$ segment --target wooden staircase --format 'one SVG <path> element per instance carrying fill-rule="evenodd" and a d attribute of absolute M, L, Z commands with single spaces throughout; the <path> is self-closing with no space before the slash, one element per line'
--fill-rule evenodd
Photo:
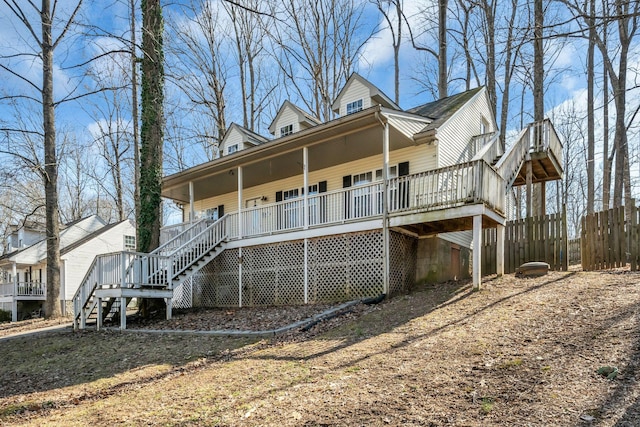
<path fill-rule="evenodd" d="M 126 328 L 126 306 L 132 298 L 164 298 L 167 304 L 167 318 L 171 318 L 171 302 L 174 288 L 186 280 L 224 251 L 228 237 L 226 216 L 214 222 L 199 221 L 149 254 L 126 251 L 100 255 L 95 258 L 73 299 L 74 309 L 74 329 L 85 329 L 88 321 L 95 321 L 97 329 L 101 328 L 104 321 L 115 321 L 119 313 L 121 330 Z"/>

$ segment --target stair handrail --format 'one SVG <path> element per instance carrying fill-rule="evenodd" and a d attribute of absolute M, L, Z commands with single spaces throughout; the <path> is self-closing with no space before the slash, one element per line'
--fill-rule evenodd
<path fill-rule="evenodd" d="M 228 238 L 227 223 L 228 216 L 226 213 L 224 216 L 208 226 L 208 227 L 172 253 L 169 262 L 171 269 L 171 273 L 167 284 L 171 287 L 171 282 L 179 275 L 198 261 L 204 256 Z M 186 255 L 190 255 L 190 261 L 178 267 L 178 260 L 183 259 Z"/>
<path fill-rule="evenodd" d="M 99 284 L 101 284 L 101 277 L 103 268 L 104 260 L 108 258 L 114 258 L 121 254 L 121 252 L 112 252 L 114 253 L 101 254 L 96 256 L 93 261 L 82 280 L 72 299 L 74 310 L 74 322 L 78 319 L 90 298 Z"/>
<path fill-rule="evenodd" d="M 506 152 L 495 165 L 495 168 L 498 172 L 505 180 L 507 184 L 507 190 L 511 187 L 520 169 L 522 163 L 529 152 L 531 147 L 530 136 L 530 132 L 531 126 L 529 125 L 518 134 L 516 141 Z"/>
<path fill-rule="evenodd" d="M 210 221 L 206 218 L 202 218 L 193 223 L 193 224 L 180 233 L 151 252 L 149 254 L 169 255 L 176 249 L 183 245 L 205 229 L 210 225 Z"/>
<path fill-rule="evenodd" d="M 500 132 L 492 132 L 494 133 L 484 135 L 491 135 L 485 143 L 476 153 L 472 158 L 471 161 L 482 160 L 489 164 L 492 164 L 494 160 L 504 154 L 499 140 Z"/>

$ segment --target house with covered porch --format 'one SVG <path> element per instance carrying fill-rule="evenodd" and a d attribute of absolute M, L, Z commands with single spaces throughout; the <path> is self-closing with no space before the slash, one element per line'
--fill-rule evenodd
<path fill-rule="evenodd" d="M 160 249 L 135 259 L 121 260 L 123 273 L 118 284 L 101 284 L 101 279 L 92 279 L 79 297 L 76 314 L 80 327 L 95 308 L 110 300 L 145 294 L 166 299 L 168 317 L 172 307 L 211 306 L 251 306 L 341 301 L 401 292 L 417 282 L 455 279 L 472 275 L 475 287 L 481 284 L 480 254 L 483 228 L 496 228 L 499 241 L 503 240 L 511 187 L 522 177 L 526 162 L 535 162 L 546 171 L 537 177 L 528 176 L 526 182 L 558 179 L 561 175 L 561 145 L 549 120 L 533 124 L 523 130 L 507 152 L 503 152 L 486 90 L 478 88 L 409 109 L 403 110 L 365 78 L 353 73 L 332 105 L 338 118 L 323 123 L 287 100 L 270 126 L 271 138 L 261 140 L 234 124 L 220 147 L 221 157 L 164 178 L 162 195 L 183 207 L 183 223 L 163 228 Z M 502 245 L 498 244 L 497 271 L 502 273 Z"/>

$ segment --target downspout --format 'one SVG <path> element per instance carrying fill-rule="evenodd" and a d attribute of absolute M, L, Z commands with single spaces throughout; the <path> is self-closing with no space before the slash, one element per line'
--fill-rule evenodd
<path fill-rule="evenodd" d="M 390 265 L 389 259 L 390 255 L 389 244 L 389 228 L 388 195 L 388 180 L 389 158 L 389 128 L 388 121 L 383 119 L 383 117 L 378 110 L 375 114 L 376 119 L 379 121 L 383 128 L 383 167 L 382 171 L 383 187 L 383 217 L 382 221 L 383 239 L 383 294 L 388 295 L 389 291 Z"/>

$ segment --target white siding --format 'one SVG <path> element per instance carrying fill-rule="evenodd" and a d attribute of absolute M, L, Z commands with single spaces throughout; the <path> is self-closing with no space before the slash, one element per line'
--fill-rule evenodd
<path fill-rule="evenodd" d="M 129 235 L 136 236 L 135 228 L 131 221 L 124 221 L 69 252 L 64 255 L 62 259 L 65 263 L 65 279 L 64 300 L 71 300 L 95 257 L 100 254 L 121 251 L 124 249 L 124 236 Z"/>
<path fill-rule="evenodd" d="M 378 170 L 382 168 L 382 155 L 377 155 L 309 173 L 309 184 L 312 185 L 322 181 L 327 181 L 327 191 L 342 189 L 342 180 L 343 176 Z M 409 170 L 410 174 L 431 170 L 436 167 L 436 147 L 431 145 L 422 145 L 414 147 L 410 147 L 392 151 L 390 155 L 390 165 L 396 165 L 403 162 L 409 161 Z M 247 200 L 264 197 L 268 198 L 261 204 L 268 204 L 275 203 L 275 193 L 279 191 L 303 188 L 303 177 L 302 173 L 296 176 L 248 188 L 243 189 L 243 209 Z M 237 193 L 233 192 L 213 198 L 195 201 L 194 205 L 196 212 L 201 212 L 219 205 L 224 204 L 226 214 L 238 210 Z M 310 159 L 311 165 L 314 160 Z"/>
<path fill-rule="evenodd" d="M 221 147 L 221 153 L 224 155 L 228 155 L 228 147 L 238 144 L 238 150 L 241 150 L 245 148 L 244 143 L 244 135 L 234 127 L 232 127 L 224 138 L 223 147 Z"/>
<path fill-rule="evenodd" d="M 489 124 L 485 132 L 491 132 L 496 130 L 496 126 L 492 114 L 485 91 L 483 90 L 476 95 L 471 101 L 462 107 L 444 124 L 437 131 L 439 163 L 439 167 L 449 166 L 459 163 L 460 157 L 473 136 L 481 134 L 481 125 L 483 118 Z"/>
<path fill-rule="evenodd" d="M 283 110 L 278 119 L 275 123 L 275 137 L 278 138 L 281 136 L 281 127 L 283 127 L 292 124 L 294 133 L 300 131 L 299 116 L 297 112 L 292 109 L 289 105 L 286 105 Z"/>
<path fill-rule="evenodd" d="M 459 245 L 466 248 L 471 248 L 473 237 L 473 231 L 461 231 L 459 232 L 444 233 L 437 235 L 442 239 Z"/>
<path fill-rule="evenodd" d="M 366 109 L 372 106 L 372 102 L 370 93 L 370 89 L 359 81 L 354 78 L 349 86 L 345 91 L 341 99 L 339 113 L 341 117 L 347 115 L 346 106 L 349 103 L 362 99 L 363 101 L 363 109 Z"/>

